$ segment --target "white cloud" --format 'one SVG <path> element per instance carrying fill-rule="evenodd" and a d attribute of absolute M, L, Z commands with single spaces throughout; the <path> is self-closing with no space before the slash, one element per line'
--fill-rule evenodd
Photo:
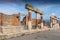
<path fill-rule="evenodd" d="M 57 14 L 53 13 L 50 15 L 57 16 L 55 15 Z"/>
<path fill-rule="evenodd" d="M 12 4 L 6 3 L 8 4 L 0 4 L 0 12 L 1 12 L 5 14 L 10 14 L 8 15 L 13 14 L 18 14 L 16 13 L 20 12 L 19 7 L 18 8 L 17 4 L 14 4 L 10 3 Z"/>

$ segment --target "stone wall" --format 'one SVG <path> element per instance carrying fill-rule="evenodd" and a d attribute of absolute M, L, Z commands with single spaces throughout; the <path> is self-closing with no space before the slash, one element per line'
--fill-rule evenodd
<path fill-rule="evenodd" d="M 20 14 L 16 14 L 8 15 L 1 13 L 0 14 L 0 25 L 3 26 L 11 25 L 14 26 L 19 26 L 20 24 Z"/>
<path fill-rule="evenodd" d="M 18 26 L 1 26 L 2 30 L 0 31 L 5 34 L 16 33 L 18 33 L 22 31 L 22 27 Z"/>
<path fill-rule="evenodd" d="M 2 13 L 0 13 L 0 27 L 2 24 Z"/>
<path fill-rule="evenodd" d="M 2 22 L 4 26 L 8 25 L 12 25 L 13 17 L 14 16 L 8 15 L 3 15 L 2 20 L 4 21 Z"/>
<path fill-rule="evenodd" d="M 33 19 L 32 20 L 32 25 L 36 26 L 36 19 Z M 41 23 L 41 19 L 37 19 L 38 21 L 38 25 L 39 24 Z M 43 24 L 45 27 L 45 23 L 46 24 L 44 20 L 43 19 Z M 24 18 L 24 22 L 26 22 L 26 18 Z"/>

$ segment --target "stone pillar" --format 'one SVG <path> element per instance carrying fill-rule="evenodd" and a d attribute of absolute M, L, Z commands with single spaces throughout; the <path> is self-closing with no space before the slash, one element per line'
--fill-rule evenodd
<path fill-rule="evenodd" d="M 0 13 L 0 26 L 2 26 L 2 13 Z"/>
<path fill-rule="evenodd" d="M 27 28 L 28 17 L 26 14 L 25 25 Z"/>
<path fill-rule="evenodd" d="M 57 25 L 59 29 L 59 19 L 57 19 Z"/>
<path fill-rule="evenodd" d="M 28 10 L 28 30 L 31 30 L 32 26 L 31 21 L 31 10 Z"/>
<path fill-rule="evenodd" d="M 59 19 L 57 19 L 57 23 L 59 24 Z"/>
<path fill-rule="evenodd" d="M 52 27 L 53 26 L 54 28 L 55 24 L 55 21 L 54 23 L 55 19 L 53 17 L 53 21 L 52 19 L 53 23 Z"/>
<path fill-rule="evenodd" d="M 50 18 L 50 26 L 52 29 L 52 18 Z"/>
<path fill-rule="evenodd" d="M 57 22 L 56 24 L 57 21 L 55 17 L 54 22 L 54 26 L 56 29 Z"/>
<path fill-rule="evenodd" d="M 38 14 L 37 16 L 38 13 L 36 13 L 36 27 L 38 30 L 38 16 L 37 18 Z"/>
<path fill-rule="evenodd" d="M 43 15 L 41 15 L 41 28 L 43 28 Z"/>

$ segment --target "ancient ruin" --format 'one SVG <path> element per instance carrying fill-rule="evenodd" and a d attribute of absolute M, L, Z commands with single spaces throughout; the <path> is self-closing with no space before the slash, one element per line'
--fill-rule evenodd
<path fill-rule="evenodd" d="M 53 28 L 58 28 L 59 26 L 59 18 L 58 18 L 55 16 L 51 16 L 50 19 L 50 27 Z"/>
<path fill-rule="evenodd" d="M 19 26 L 20 24 L 20 13 L 18 14 L 7 15 L 2 13 L 0 13 L 0 25 L 3 26 L 9 26 L 7 25 L 15 26 Z"/>
<path fill-rule="evenodd" d="M 38 25 L 37 14 L 40 14 L 41 16 L 41 28 L 43 28 L 43 11 L 39 10 L 36 8 L 35 8 L 28 4 L 26 4 L 25 8 L 28 9 L 28 26 L 30 31 L 32 27 L 31 20 L 32 22 L 31 18 L 31 14 L 33 13 L 30 12 L 34 11 L 36 14 L 36 28 L 38 28 Z"/>
<path fill-rule="evenodd" d="M 36 32 L 38 28 L 38 31 L 46 30 L 50 30 L 52 28 L 59 28 L 59 18 L 58 18 L 55 16 L 51 16 L 50 19 L 50 25 L 49 23 L 50 27 L 48 27 L 45 25 L 46 23 L 44 19 L 44 15 L 43 17 L 44 13 L 44 12 L 28 4 L 26 4 L 25 7 L 28 11 L 28 14 L 23 14 L 21 13 L 9 15 L 2 13 L 0 13 L 0 33 L 8 34 L 13 33 L 20 33 L 25 31 L 26 32 L 32 32 L 30 31 L 34 30 L 34 32 Z M 33 10 L 34 13 L 35 11 L 36 17 L 36 19 L 32 19 L 32 15 L 31 15 Z M 23 19 L 22 23 L 21 21 L 21 16 L 25 16 Z M 38 19 L 37 15 L 38 17 L 37 13 L 38 14 L 40 15 L 40 19 Z M 31 28 L 35 27 L 35 29 L 33 29 Z M 25 29 L 26 28 L 28 29 Z"/>

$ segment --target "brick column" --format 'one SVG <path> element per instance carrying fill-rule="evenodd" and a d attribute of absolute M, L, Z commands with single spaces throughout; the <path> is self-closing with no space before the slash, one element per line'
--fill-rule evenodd
<path fill-rule="evenodd" d="M 31 10 L 28 10 L 28 30 L 31 30 L 32 26 L 31 21 Z"/>
<path fill-rule="evenodd" d="M 43 28 L 43 15 L 41 15 L 41 28 Z"/>
<path fill-rule="evenodd" d="M 38 14 L 37 16 L 38 13 L 36 13 L 36 27 L 38 30 L 38 16 L 37 18 Z"/>

